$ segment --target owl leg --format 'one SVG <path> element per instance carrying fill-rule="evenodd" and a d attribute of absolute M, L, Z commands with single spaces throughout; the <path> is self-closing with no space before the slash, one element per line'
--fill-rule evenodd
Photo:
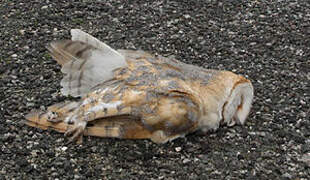
<path fill-rule="evenodd" d="M 103 103 L 98 103 L 98 104 L 91 107 L 86 108 L 82 106 L 74 112 L 72 116 L 69 116 L 64 119 L 68 123 L 72 122 L 73 124 L 72 128 L 68 129 L 65 134 L 66 137 L 69 137 L 69 142 L 73 142 L 76 141 L 79 143 L 83 142 L 82 141 L 82 136 L 87 133 L 85 129 L 88 123 L 92 123 L 95 126 L 99 125 L 95 123 L 92 122 L 99 120 L 97 119 L 107 119 L 110 117 L 116 116 L 120 116 L 123 114 L 127 114 L 130 112 L 130 108 L 122 107 L 120 106 L 121 104 L 119 100 L 117 103 L 109 103 L 111 104 Z M 102 131 L 110 132 L 110 128 L 105 128 L 107 129 L 102 128 Z M 91 130 L 92 127 L 87 128 Z"/>

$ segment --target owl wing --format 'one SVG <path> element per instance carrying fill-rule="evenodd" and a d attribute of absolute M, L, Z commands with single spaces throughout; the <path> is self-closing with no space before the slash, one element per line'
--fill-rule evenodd
<path fill-rule="evenodd" d="M 118 101 L 134 109 L 135 114 L 143 106 L 147 107 L 145 112 L 141 110 L 140 117 L 146 117 L 141 121 L 137 121 L 119 120 L 119 115 L 124 113 L 119 112 L 120 107 L 112 107 L 106 112 L 113 112 L 107 115 L 105 111 L 93 113 L 97 110 L 97 106 L 90 105 L 90 109 L 95 116 L 86 118 L 90 121 L 105 118 L 102 121 L 94 122 L 93 126 L 88 128 L 89 135 L 97 135 L 107 137 L 132 138 L 150 138 L 156 142 L 164 142 L 192 130 L 197 121 L 193 121 L 197 116 L 197 107 L 193 105 L 191 96 L 181 84 L 187 84 L 184 80 L 184 76 L 181 69 L 172 64 L 166 59 L 152 55 L 143 51 L 121 50 L 116 51 L 111 48 L 90 35 L 79 30 L 71 30 L 72 39 L 63 41 L 53 42 L 47 47 L 54 59 L 62 66 L 62 71 L 65 75 L 61 82 L 63 95 L 78 96 L 88 95 L 86 98 L 96 94 L 94 88 L 101 84 L 100 89 L 106 86 L 109 87 L 111 82 L 124 82 L 127 87 L 135 92 L 139 91 L 145 94 L 143 101 L 138 101 L 139 98 L 129 98 L 129 100 L 121 99 Z M 50 127 L 62 132 L 67 124 L 62 122 L 58 123 L 59 127 L 44 121 L 40 124 L 46 124 L 45 128 Z M 36 119 L 29 121 L 38 123 L 39 121 L 44 120 L 45 115 L 34 118 L 37 113 L 26 119 Z M 148 111 L 154 103 L 157 104 L 156 113 L 154 114 Z M 112 120 L 106 121 L 106 117 L 116 117 Z M 131 104 L 132 99 L 136 102 Z M 88 112 L 81 106 L 83 111 Z M 155 96 L 148 96 L 155 93 Z M 67 109 L 62 106 L 60 109 Z M 97 129 L 99 131 L 89 131 Z"/>
<path fill-rule="evenodd" d="M 52 42 L 47 48 L 52 56 L 62 67 L 62 71 L 65 75 L 61 82 L 62 87 L 63 87 L 61 91 L 63 95 L 70 95 L 74 97 L 83 96 L 89 92 L 93 87 L 102 82 L 111 79 L 113 76 L 113 71 L 114 69 L 127 66 L 124 56 L 111 48 L 107 45 L 90 35 L 80 30 L 76 29 L 71 30 L 72 39 L 68 40 Z"/>

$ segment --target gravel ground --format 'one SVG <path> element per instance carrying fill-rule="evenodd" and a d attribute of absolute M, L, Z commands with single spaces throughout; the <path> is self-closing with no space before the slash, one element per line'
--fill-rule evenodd
<path fill-rule="evenodd" d="M 310 80 L 310 2 L 306 0 L 267 0 L 251 1 L 181 0 L 171 1 L 103 0 L 91 1 L 85 0 L 70 2 L 58 0 L 48 1 L 35 0 L 31 1 L 1 0 L 0 9 L 0 150 L 0 179 L 101 179 L 289 179 L 310 179 L 310 124 L 309 120 Z M 47 53 L 45 46 L 50 40 L 69 38 L 70 28 L 81 28 L 116 48 L 140 49 L 168 56 L 173 54 L 178 60 L 208 68 L 223 69 L 242 74 L 252 80 L 255 90 L 255 98 L 252 111 L 244 127 L 222 128 L 218 131 L 207 136 L 196 133 L 164 145 L 157 145 L 147 140 L 125 140 L 94 138 L 86 138 L 83 145 L 66 144 L 67 140 L 62 134 L 51 131 L 45 131 L 25 126 L 21 122 L 31 109 L 44 107 L 67 99 L 61 95 L 59 82 L 62 77 L 59 66 Z"/>

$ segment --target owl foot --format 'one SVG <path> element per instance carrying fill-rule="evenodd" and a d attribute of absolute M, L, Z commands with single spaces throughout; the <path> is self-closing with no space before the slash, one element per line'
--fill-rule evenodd
<path fill-rule="evenodd" d="M 82 144 L 83 140 L 83 136 L 84 132 L 87 122 L 80 122 L 76 124 L 74 124 L 72 128 L 67 130 L 64 135 L 69 138 L 68 144 L 74 142 L 76 142 L 78 144 Z"/>

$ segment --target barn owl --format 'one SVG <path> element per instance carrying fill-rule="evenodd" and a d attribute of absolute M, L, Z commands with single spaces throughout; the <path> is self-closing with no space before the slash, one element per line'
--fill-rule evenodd
<path fill-rule="evenodd" d="M 156 143 L 164 143 L 198 130 L 206 131 L 218 129 L 220 125 L 232 126 L 236 124 L 244 124 L 250 110 L 253 97 L 253 86 L 249 80 L 232 72 L 207 69 L 183 63 L 174 59 L 161 56 L 155 56 L 143 51 L 123 50 L 115 50 L 92 36 L 78 29 L 71 29 L 72 40 L 63 40 L 50 43 L 47 48 L 54 59 L 61 65 L 64 76 L 61 82 L 62 94 L 81 98 L 76 101 L 67 101 L 50 106 L 46 111 L 33 111 L 26 116 L 28 125 L 44 129 L 49 128 L 65 133 L 69 138 L 69 142 L 75 141 L 82 142 L 83 135 L 88 135 L 129 139 L 149 139 Z"/>

